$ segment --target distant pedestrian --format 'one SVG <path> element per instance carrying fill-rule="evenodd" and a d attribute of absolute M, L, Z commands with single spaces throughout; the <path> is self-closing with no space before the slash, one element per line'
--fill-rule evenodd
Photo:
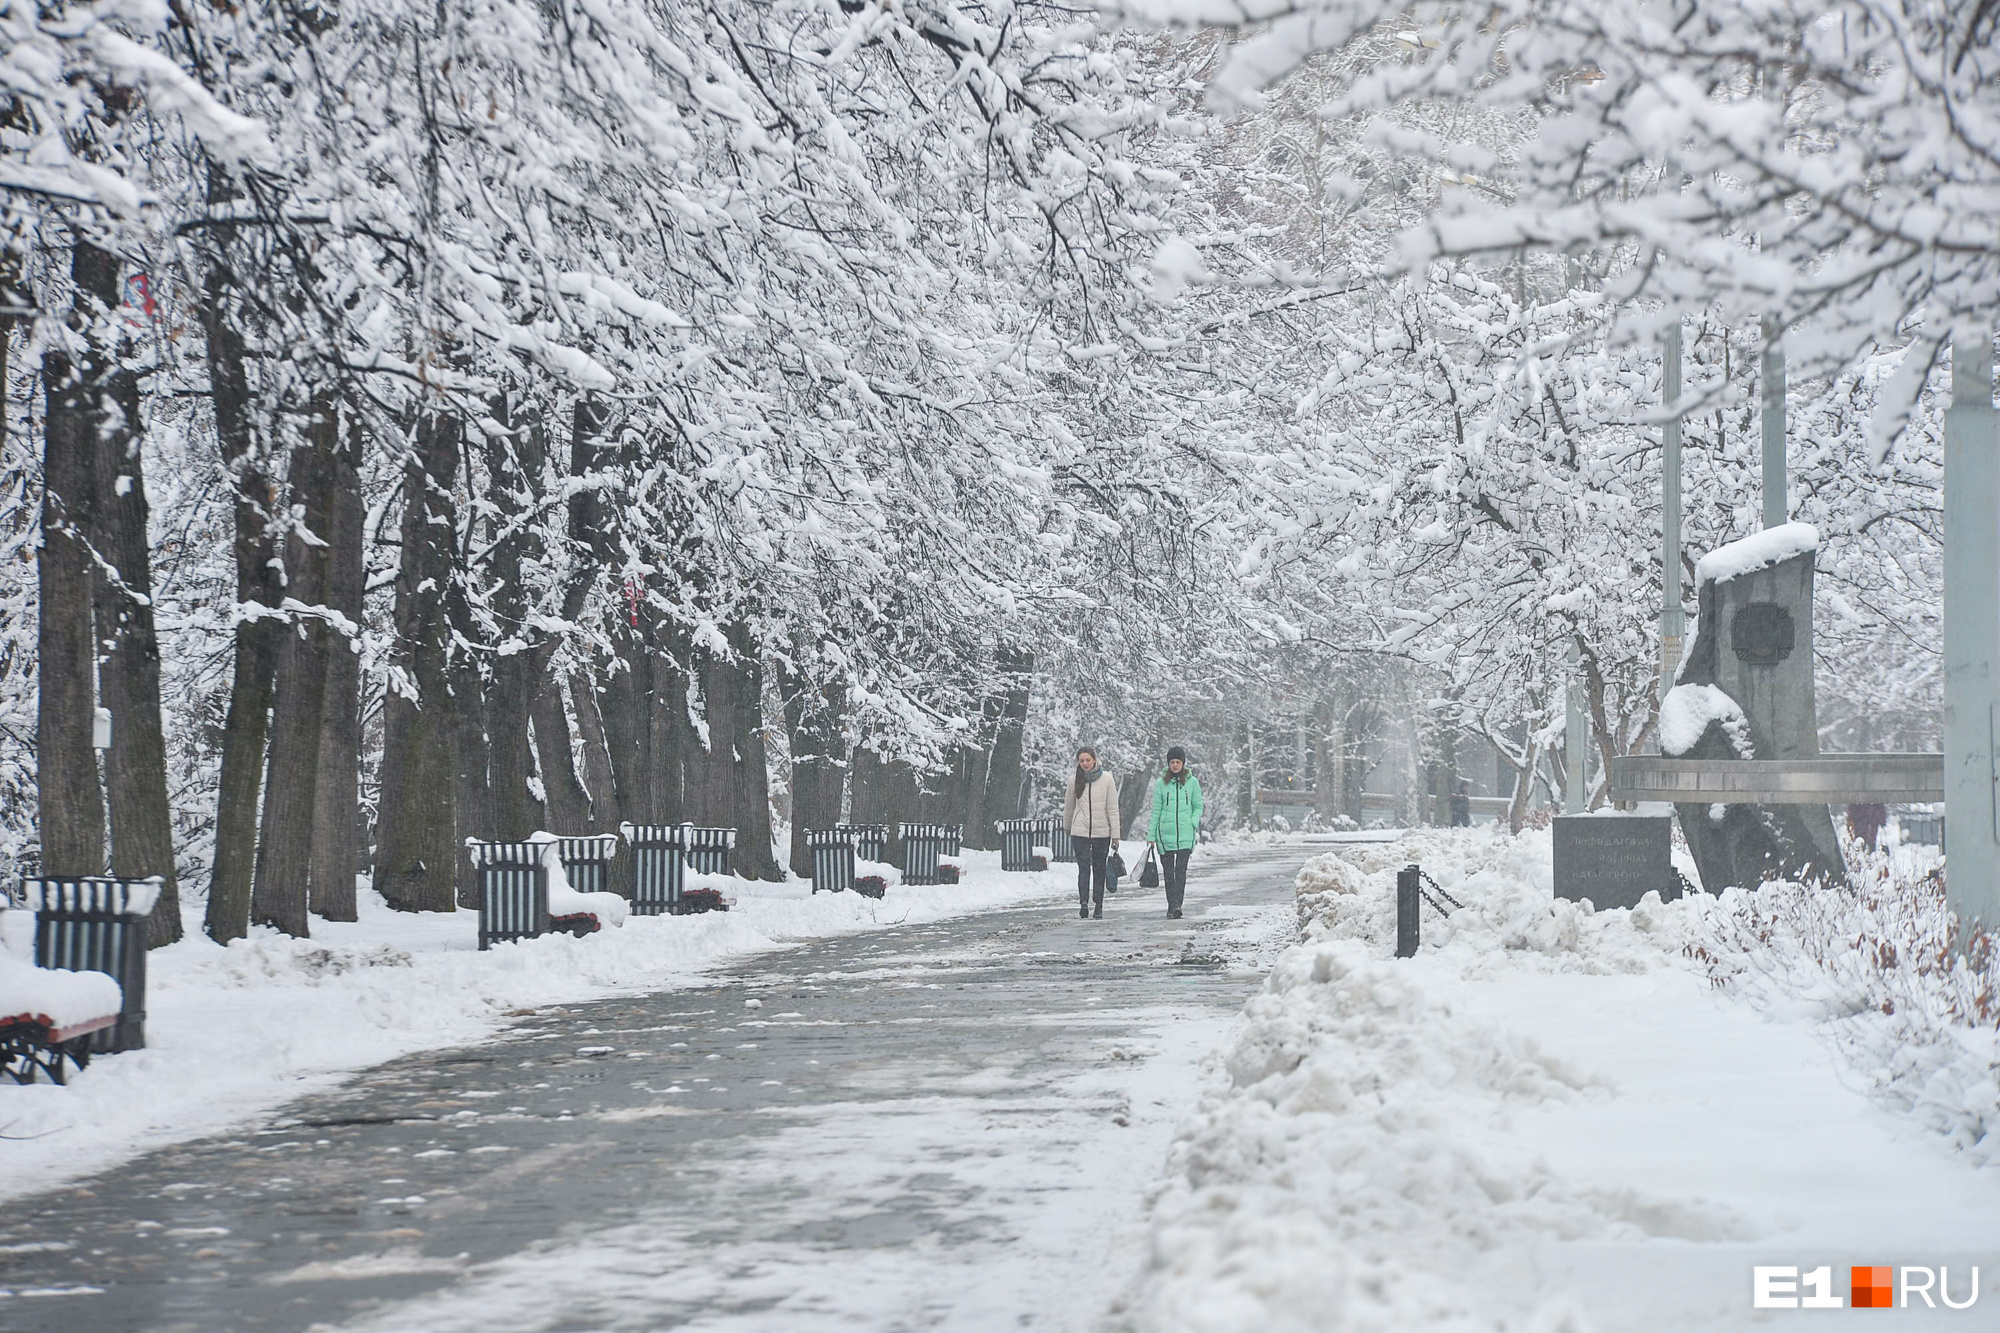
<path fill-rule="evenodd" d="M 1189 859 L 1197 841 L 1203 808 L 1200 781 L 1187 769 L 1185 748 L 1176 745 L 1168 750 L 1166 771 L 1156 783 L 1147 835 L 1160 854 L 1169 919 L 1181 918 Z"/>
<path fill-rule="evenodd" d="M 1064 824 L 1071 837 L 1078 874 L 1080 918 L 1101 918 L 1107 878 L 1107 857 L 1119 830 L 1119 799 L 1115 779 L 1102 768 L 1093 749 L 1085 747 L 1078 750 L 1076 770 L 1064 802 Z"/>
<path fill-rule="evenodd" d="M 1450 826 L 1455 827 L 1469 827 L 1471 823 L 1469 783 L 1460 779 L 1450 799 Z"/>

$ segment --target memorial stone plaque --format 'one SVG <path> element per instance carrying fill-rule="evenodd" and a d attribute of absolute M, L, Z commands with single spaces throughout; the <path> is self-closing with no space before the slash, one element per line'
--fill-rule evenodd
<path fill-rule="evenodd" d="M 1671 863 L 1671 816 L 1614 814 L 1559 817 L 1553 821 L 1555 894 L 1573 901 L 1588 899 L 1598 910 L 1635 907 L 1648 891 L 1658 891 L 1663 902 L 1678 898 L 1680 891 Z"/>

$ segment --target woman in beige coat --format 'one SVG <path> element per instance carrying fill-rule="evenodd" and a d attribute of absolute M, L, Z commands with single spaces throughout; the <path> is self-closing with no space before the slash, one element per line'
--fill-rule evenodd
<path fill-rule="evenodd" d="M 1119 800 L 1115 778 L 1101 767 L 1094 751 L 1087 746 L 1078 751 L 1076 772 L 1064 798 L 1064 825 L 1071 836 L 1077 865 L 1080 918 L 1101 918 L 1106 884 L 1106 863 L 1111 846 L 1119 831 Z"/>

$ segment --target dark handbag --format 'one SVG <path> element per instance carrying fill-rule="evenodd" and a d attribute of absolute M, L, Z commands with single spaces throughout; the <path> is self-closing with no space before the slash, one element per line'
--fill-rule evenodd
<path fill-rule="evenodd" d="M 1127 872 L 1127 868 L 1119 851 L 1114 848 L 1109 855 L 1106 868 L 1108 877 L 1114 881 L 1123 877 Z"/>
<path fill-rule="evenodd" d="M 1146 859 L 1139 874 L 1138 885 L 1142 888 L 1152 889 L 1160 887 L 1160 872 L 1153 846 L 1149 844 Z"/>

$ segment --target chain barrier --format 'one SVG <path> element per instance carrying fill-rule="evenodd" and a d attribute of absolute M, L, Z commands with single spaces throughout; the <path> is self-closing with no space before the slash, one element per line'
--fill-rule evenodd
<path fill-rule="evenodd" d="M 1440 916 L 1449 917 L 1449 911 L 1437 900 L 1441 898 L 1453 909 L 1460 910 L 1464 909 L 1464 904 L 1445 891 L 1428 873 L 1417 867 L 1420 884 L 1420 892 L 1425 900 Z"/>

